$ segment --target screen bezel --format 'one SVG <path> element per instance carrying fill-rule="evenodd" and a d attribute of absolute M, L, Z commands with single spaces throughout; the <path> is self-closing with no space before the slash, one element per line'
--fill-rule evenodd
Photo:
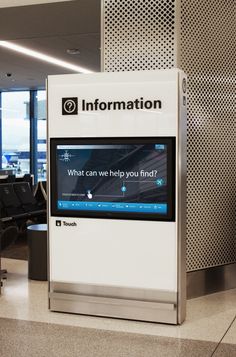
<path fill-rule="evenodd" d="M 176 162 L 176 137 L 158 137 L 108 137 L 94 138 L 90 137 L 86 138 L 50 138 L 50 202 L 51 216 L 61 217 L 88 218 L 101 218 L 142 220 L 165 221 L 175 221 L 175 204 L 176 200 L 175 196 L 176 188 L 176 172 L 175 168 Z M 168 149 L 167 152 L 167 177 L 168 185 L 171 189 L 168 192 L 168 198 L 167 202 L 168 210 L 166 215 L 148 213 L 128 212 L 91 211 L 61 210 L 57 209 L 57 179 L 56 175 L 57 171 L 56 152 L 57 145 L 91 145 L 132 144 L 157 144 L 166 144 Z"/>

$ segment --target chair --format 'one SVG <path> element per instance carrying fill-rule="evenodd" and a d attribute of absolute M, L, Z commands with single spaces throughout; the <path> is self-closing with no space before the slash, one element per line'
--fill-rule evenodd
<path fill-rule="evenodd" d="M 0 245 L 1 251 L 2 251 L 11 245 L 16 241 L 18 234 L 18 230 L 17 226 L 13 225 L 10 225 L 4 228 L 2 226 L 0 229 Z"/>
<path fill-rule="evenodd" d="M 7 178 L 7 183 L 10 183 L 15 182 L 16 178 L 17 177 L 13 174 L 9 174 Z"/>
<path fill-rule="evenodd" d="M 13 184 L 3 184 L 1 185 L 0 186 L 0 199 L 4 207 L 6 214 L 6 216 L 10 217 L 15 216 L 24 216 L 25 212 L 21 206 L 21 203 L 18 198 L 13 188 Z"/>
<path fill-rule="evenodd" d="M 27 214 L 28 218 L 26 222 L 26 227 L 23 228 L 26 228 L 29 224 L 36 223 L 44 223 L 46 220 L 46 211 L 45 207 L 43 207 L 41 203 L 36 200 L 29 185 L 29 183 L 25 182 L 18 182 L 20 183 L 15 183 L 13 184 L 15 192 L 20 202 L 22 207 Z"/>
<path fill-rule="evenodd" d="M 45 181 L 40 181 L 41 188 L 44 194 L 45 199 L 47 199 L 47 182 Z"/>
<path fill-rule="evenodd" d="M 1 218 L 0 220 L 0 253 L 7 248 L 13 244 L 14 244 L 18 236 L 18 228 L 12 221 L 9 226 L 8 223 L 2 222 Z M 0 279 L 6 279 L 7 270 L 5 269 L 1 269 L 0 272 Z"/>
<path fill-rule="evenodd" d="M 42 208 L 46 208 L 47 195 L 46 190 L 46 181 L 39 181 L 36 186 L 33 194 L 35 198 Z"/>
<path fill-rule="evenodd" d="M 42 213 L 46 213 L 44 212 L 45 211 L 41 212 L 42 210 L 40 205 L 34 197 L 28 182 L 19 182 L 14 184 L 14 190 L 25 212 L 26 212 L 33 215 L 34 211 L 38 211 Z"/>
<path fill-rule="evenodd" d="M 31 187 L 32 185 L 32 178 L 31 174 L 24 174 L 22 181 L 24 182 L 28 182 L 30 185 Z"/>
<path fill-rule="evenodd" d="M 33 184 L 33 176 L 30 174 L 23 174 L 25 175 L 21 177 L 17 177 L 16 180 L 16 182 L 28 182 L 31 188 L 32 188 Z"/>
<path fill-rule="evenodd" d="M 3 218 L 7 216 L 5 211 L 4 206 L 0 200 L 0 219 Z"/>

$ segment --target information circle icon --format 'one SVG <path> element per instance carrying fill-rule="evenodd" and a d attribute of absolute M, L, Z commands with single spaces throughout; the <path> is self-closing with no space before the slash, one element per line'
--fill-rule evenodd
<path fill-rule="evenodd" d="M 62 98 L 62 114 L 65 115 L 71 115 L 78 114 L 78 98 L 76 97 L 73 97 L 69 98 Z"/>

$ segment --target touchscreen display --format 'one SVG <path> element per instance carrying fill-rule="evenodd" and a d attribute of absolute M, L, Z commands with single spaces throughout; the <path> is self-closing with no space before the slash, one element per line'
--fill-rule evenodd
<path fill-rule="evenodd" d="M 173 219 L 174 209 L 174 172 L 173 168 L 174 158 L 174 146 L 173 139 L 154 138 L 150 139 L 144 138 L 119 139 L 73 139 L 66 141 L 62 139 L 53 140 L 52 154 L 54 163 L 53 167 L 54 187 L 56 194 L 53 198 L 55 211 L 64 215 L 70 214 L 77 216 L 109 216 L 129 218 L 144 217 Z"/>

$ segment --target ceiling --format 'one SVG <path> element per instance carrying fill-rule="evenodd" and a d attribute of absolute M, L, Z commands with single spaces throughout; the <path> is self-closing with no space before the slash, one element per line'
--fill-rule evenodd
<path fill-rule="evenodd" d="M 100 0 L 78 0 L 76 1 L 64 1 L 25 6 L 9 7 L 1 8 L 1 1 L 0 4 L 0 40 L 10 41 L 14 43 L 43 53 L 91 70 L 92 71 L 100 71 Z M 45 81 L 48 74 L 60 74 L 75 73 L 70 70 L 35 59 L 22 54 L 17 53 L 11 50 L 0 47 L 0 91 L 27 89 L 41 89 L 45 88 Z M 80 53 L 76 55 L 70 55 L 66 51 L 74 48 L 78 48 Z M 7 77 L 7 73 L 12 75 Z"/>
<path fill-rule="evenodd" d="M 21 6 L 37 4 L 48 3 L 64 1 L 73 1 L 71 0 L 10 0 L 12 1 L 6 0 L 0 0 L 0 8 L 3 7 L 10 7 Z"/>

